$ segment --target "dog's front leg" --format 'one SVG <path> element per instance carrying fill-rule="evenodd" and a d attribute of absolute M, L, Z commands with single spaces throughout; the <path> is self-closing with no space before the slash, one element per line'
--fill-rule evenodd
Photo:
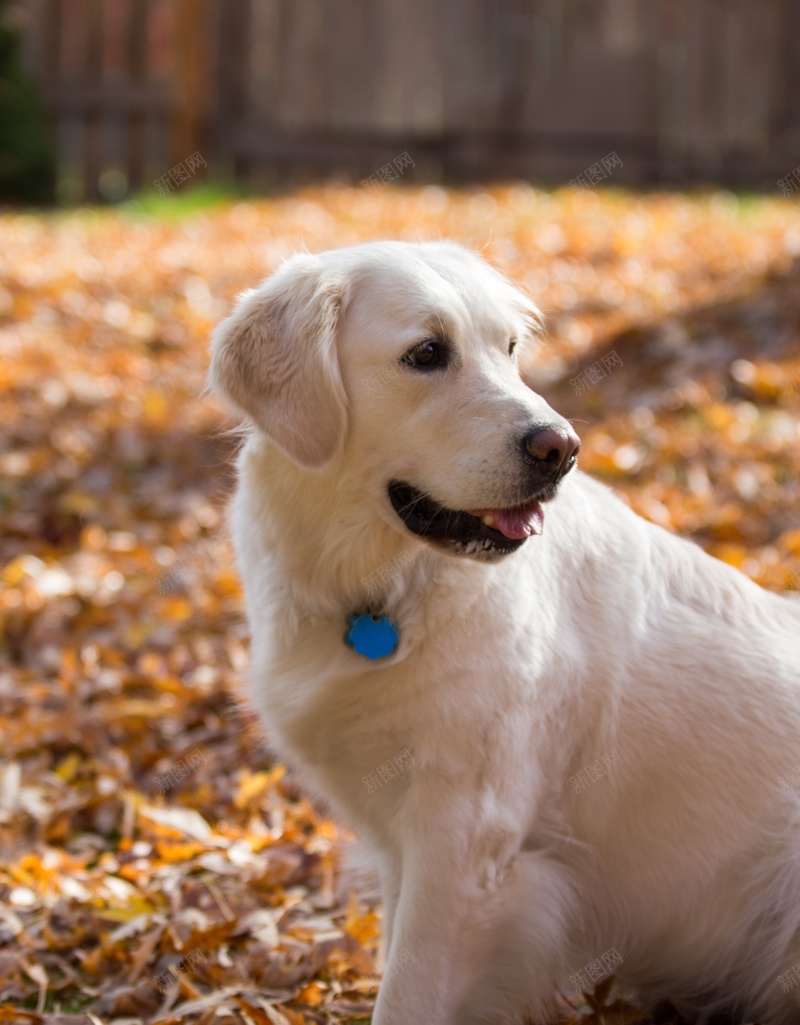
<path fill-rule="evenodd" d="M 572 890 L 565 867 L 539 853 L 522 853 L 508 860 L 501 856 L 479 859 L 461 859 L 452 851 L 417 850 L 406 862 L 385 973 L 373 1020 L 374 1025 L 408 1025 L 409 1021 L 433 1025 L 480 1025 L 517 1022 L 524 1013 L 538 1019 L 546 1014 L 553 991 L 556 970 L 562 967 L 573 906 Z"/>
<path fill-rule="evenodd" d="M 460 993 L 458 955 L 459 937 L 465 922 L 479 904 L 472 882 L 440 856 L 418 849 L 406 852 L 397 902 L 390 920 L 391 936 L 387 937 L 385 970 L 373 1019 L 373 1025 L 408 1025 L 412 1022 L 428 1025 L 455 1025 L 454 1013 Z"/>
<path fill-rule="evenodd" d="M 384 964 L 388 958 L 394 927 L 395 918 L 400 895 L 401 875 L 401 862 L 395 853 L 384 852 L 379 861 L 378 868 L 382 900 L 382 949 Z"/>

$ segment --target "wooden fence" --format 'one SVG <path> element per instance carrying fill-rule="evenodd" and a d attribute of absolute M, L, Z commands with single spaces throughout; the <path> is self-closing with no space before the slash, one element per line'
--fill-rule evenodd
<path fill-rule="evenodd" d="M 195 174 L 203 162 L 242 181 L 275 182 L 335 173 L 358 179 L 455 180 L 522 176 L 550 183 L 604 178 L 618 183 L 712 181 L 771 188 L 800 164 L 800 0 L 19 0 L 26 15 L 26 58 L 42 84 L 56 129 L 64 174 L 77 193 L 92 197 L 142 185 L 181 177 L 193 157 Z"/>
<path fill-rule="evenodd" d="M 210 4 L 205 0 L 21 0 L 14 14 L 24 27 L 24 56 L 28 67 L 40 83 L 44 101 L 53 123 L 59 157 L 62 192 L 68 199 L 116 198 L 159 179 L 187 157 L 203 151 L 211 121 L 211 58 L 213 37 Z"/>

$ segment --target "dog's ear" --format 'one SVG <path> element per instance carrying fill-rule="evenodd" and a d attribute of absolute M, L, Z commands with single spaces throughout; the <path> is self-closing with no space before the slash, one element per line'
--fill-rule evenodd
<path fill-rule="evenodd" d="M 245 414 L 291 458 L 305 467 L 320 468 L 332 458 L 343 441 L 346 428 L 346 398 L 339 369 L 336 348 L 336 336 L 345 289 L 344 279 L 324 270 L 320 259 L 303 253 L 287 261 L 273 276 L 241 297 L 233 313 L 216 328 L 212 338 L 209 380 L 211 387 L 241 413 Z"/>

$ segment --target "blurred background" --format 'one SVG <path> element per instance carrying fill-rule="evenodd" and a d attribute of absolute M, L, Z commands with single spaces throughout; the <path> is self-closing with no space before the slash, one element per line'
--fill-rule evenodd
<path fill-rule="evenodd" d="M 475 249 L 533 296 L 547 317 L 547 337 L 522 368 L 527 383 L 576 424 L 583 468 L 609 483 L 635 510 L 776 591 L 800 592 L 800 0 L 47 0 L 0 0 L 0 1022 L 29 1025 L 347 1025 L 369 1020 L 380 976 L 380 906 L 373 891 L 342 873 L 340 853 L 349 836 L 272 754 L 269 735 L 247 710 L 248 636 L 226 525 L 238 436 L 204 385 L 210 333 L 241 292 L 274 271 L 287 256 L 389 237 L 414 241 L 449 237 Z M 561 1025 L 631 1025 L 644 1019 L 606 978 L 587 996 L 564 980 Z"/>
<path fill-rule="evenodd" d="M 524 177 L 551 184 L 574 179 L 608 153 L 618 154 L 614 183 L 641 184 L 713 181 L 740 186 L 772 186 L 800 161 L 800 0 L 461 0 L 3 0 L 2 117 L 18 123 L 3 128 L 3 174 L 17 173 L 19 195 L 72 201 L 121 198 L 168 175 L 197 153 L 189 172 L 262 187 L 334 174 L 352 181 L 397 172 L 391 161 L 409 154 L 401 173 L 411 181 L 435 182 Z M 26 76 L 25 124 L 20 123 L 21 75 Z M 45 152 L 55 161 L 55 178 L 48 178 Z M 35 115 L 34 90 L 42 115 Z"/>

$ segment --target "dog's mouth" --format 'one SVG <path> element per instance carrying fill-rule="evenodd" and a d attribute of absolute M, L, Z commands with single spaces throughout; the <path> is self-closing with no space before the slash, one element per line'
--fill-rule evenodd
<path fill-rule="evenodd" d="M 515 551 L 531 536 L 542 534 L 544 518 L 543 504 L 555 495 L 555 487 L 544 489 L 533 498 L 513 507 L 458 510 L 446 508 L 431 497 L 408 483 L 394 480 L 389 483 L 388 492 L 393 508 L 408 529 L 417 536 L 444 545 L 460 554 L 478 555 L 495 557 Z"/>

